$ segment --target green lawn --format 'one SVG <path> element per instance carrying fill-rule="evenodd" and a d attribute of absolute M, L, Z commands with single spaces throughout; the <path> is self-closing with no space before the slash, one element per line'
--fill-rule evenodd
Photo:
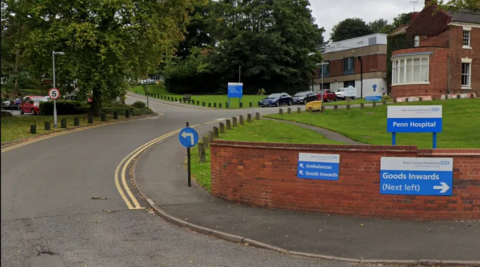
<path fill-rule="evenodd" d="M 324 114 L 318 113 L 286 114 L 282 115 L 276 114 L 266 116 L 273 118 L 294 121 L 325 128 L 342 134 L 354 140 L 364 143 L 376 145 L 391 145 L 391 133 L 387 133 L 386 129 L 387 115 L 387 106 L 380 105 L 375 108 L 371 107 L 367 107 L 363 109 L 356 108 L 349 110 L 342 109 L 338 111 L 326 110 Z M 397 105 L 443 105 L 443 132 L 438 134 L 438 148 L 480 148 L 480 99 L 464 99 L 460 100 L 434 101 L 425 102 L 403 103 Z M 415 145 L 421 148 L 432 148 L 432 134 L 421 134 L 399 133 L 397 136 L 397 145 Z"/>
<path fill-rule="evenodd" d="M 362 103 L 371 104 L 372 104 L 372 101 L 368 102 L 364 99 L 356 99 L 354 100 L 350 100 L 350 104 L 348 101 L 344 100 L 339 100 L 335 102 L 336 101 L 325 102 L 324 104 L 325 106 L 338 105 L 348 105 L 346 104 L 354 105 Z M 378 105 L 383 103 L 380 101 L 376 103 Z M 391 99 L 389 100 L 386 101 L 388 102 L 393 102 L 393 100 Z"/>
<path fill-rule="evenodd" d="M 52 133 L 65 130 L 65 129 L 60 128 L 62 118 L 63 119 L 67 119 L 67 128 L 74 128 L 74 118 L 79 116 L 80 120 L 80 126 L 88 125 L 88 115 L 66 115 L 64 116 L 58 116 L 58 128 L 54 131 L 53 122 L 53 116 L 24 116 L 2 117 L 1 120 L 1 142 L 11 141 L 13 140 L 25 138 L 38 136 L 39 134 Z M 30 125 L 35 124 L 37 125 L 37 134 L 30 134 Z M 50 122 L 51 126 L 51 130 L 47 131 L 44 128 L 44 122 Z M 94 118 L 94 124 L 102 123 L 99 118 Z M 107 122 L 113 120 L 113 115 L 107 115 Z M 119 120 L 125 120 L 124 116 L 119 115 Z"/>
<path fill-rule="evenodd" d="M 236 141 L 264 142 L 279 143 L 319 144 L 343 144 L 325 138 L 324 136 L 314 131 L 285 123 L 267 120 L 261 120 L 248 123 L 246 121 L 244 126 L 235 127 L 230 130 L 226 130 L 226 133 L 221 135 L 219 139 L 223 140 Z M 194 177 L 204 188 L 210 191 L 210 181 L 211 177 L 210 166 L 210 155 L 209 150 L 206 151 L 207 163 L 200 163 L 199 160 L 198 148 L 196 147 L 191 150 L 192 161 L 191 170 Z"/>

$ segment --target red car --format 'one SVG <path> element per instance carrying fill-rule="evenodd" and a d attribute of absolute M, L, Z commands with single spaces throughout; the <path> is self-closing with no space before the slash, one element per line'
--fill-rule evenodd
<path fill-rule="evenodd" d="M 39 114 L 39 108 L 40 102 L 45 102 L 49 99 L 44 96 L 27 96 L 25 97 L 24 97 L 21 104 L 20 105 L 20 112 L 22 115 L 26 113 L 31 113 L 35 115 Z"/>
<path fill-rule="evenodd" d="M 318 99 L 321 99 L 322 97 L 322 91 L 323 91 L 323 102 L 336 101 L 337 101 L 337 97 L 335 93 L 328 89 L 323 90 L 321 90 L 317 92 Z"/>

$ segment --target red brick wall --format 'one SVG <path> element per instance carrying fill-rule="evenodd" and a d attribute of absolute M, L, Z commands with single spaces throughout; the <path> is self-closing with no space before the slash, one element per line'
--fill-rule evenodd
<path fill-rule="evenodd" d="M 216 140 L 211 143 L 212 194 L 221 198 L 254 206 L 325 213 L 419 220 L 442 219 L 447 220 L 468 219 L 480 219 L 480 149 L 449 150 L 445 149 L 433 150 L 419 150 L 411 146 L 356 146 L 273 144 L 220 141 Z M 389 195 L 380 195 L 380 160 L 382 156 L 409 157 L 454 157 L 454 167 L 453 195 L 448 197 Z M 296 175 L 299 152 L 340 154 L 340 177 L 338 181 L 299 179 Z"/>
<path fill-rule="evenodd" d="M 370 55 L 362 56 L 363 64 L 363 73 L 378 72 L 387 72 L 386 59 L 386 54 L 376 54 L 374 55 Z M 329 77 L 333 77 L 344 76 L 343 71 L 343 59 L 334 60 L 330 61 L 330 73 Z M 361 64 L 357 57 L 355 59 L 355 74 L 361 74 Z"/>

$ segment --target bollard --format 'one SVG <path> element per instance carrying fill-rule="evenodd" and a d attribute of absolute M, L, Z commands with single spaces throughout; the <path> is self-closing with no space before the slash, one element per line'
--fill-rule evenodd
<path fill-rule="evenodd" d="M 225 105 L 226 108 L 229 108 L 228 102 L 226 102 Z"/>
<path fill-rule="evenodd" d="M 299 106 L 297 109 L 297 113 L 301 113 L 301 108 Z"/>
<path fill-rule="evenodd" d="M 125 112 L 125 118 L 130 118 L 130 112 L 131 111 L 127 110 Z"/>
<path fill-rule="evenodd" d="M 220 133 L 224 134 L 225 132 L 225 124 L 221 122 L 219 123 Z"/>
<path fill-rule="evenodd" d="M 75 118 L 74 119 L 74 126 L 79 126 L 80 125 L 80 121 L 78 117 L 77 117 Z"/>
<path fill-rule="evenodd" d="M 199 156 L 199 160 L 201 163 L 205 163 L 206 161 L 205 151 L 204 144 L 200 143 L 198 143 L 198 150 Z"/>
<path fill-rule="evenodd" d="M 469 96 L 471 96 L 471 98 L 475 98 L 475 95 L 473 93 Z"/>
<path fill-rule="evenodd" d="M 346 107 L 347 110 L 350 110 L 351 105 L 349 104 L 347 104 Z"/>
<path fill-rule="evenodd" d="M 203 136 L 203 144 L 205 149 L 208 149 L 209 147 L 209 140 L 208 136 Z"/>
<path fill-rule="evenodd" d="M 423 98 L 421 97 L 419 97 L 419 101 L 422 102 L 423 100 Z"/>
<path fill-rule="evenodd" d="M 101 121 L 103 121 L 103 122 L 107 121 L 106 116 L 106 114 L 102 112 L 101 115 Z"/>
<path fill-rule="evenodd" d="M 211 131 L 208 132 L 208 137 L 210 141 L 214 139 L 213 132 Z"/>
<path fill-rule="evenodd" d="M 457 95 L 457 99 L 461 99 L 461 95 Z"/>
<path fill-rule="evenodd" d="M 325 106 L 322 105 L 321 108 L 320 112 L 323 113 L 325 112 Z"/>
<path fill-rule="evenodd" d="M 397 98 L 394 98 L 393 101 L 395 103 L 397 103 Z"/>
<path fill-rule="evenodd" d="M 94 119 L 92 114 L 89 114 L 88 117 L 88 122 L 89 124 L 93 124 L 93 121 Z"/>
<path fill-rule="evenodd" d="M 282 115 L 283 115 L 283 109 L 279 109 L 279 114 Z"/>
<path fill-rule="evenodd" d="M 46 129 L 44 130 L 51 130 L 51 127 L 50 122 L 45 122 L 44 128 Z"/>
<path fill-rule="evenodd" d="M 338 111 L 338 106 L 336 105 L 334 105 L 334 111 Z"/>
<path fill-rule="evenodd" d="M 252 122 L 252 115 L 251 114 L 247 114 L 247 122 Z"/>
<path fill-rule="evenodd" d="M 232 125 L 233 127 L 237 127 L 237 119 L 238 118 L 234 117 L 232 119 Z"/>
<path fill-rule="evenodd" d="M 257 112 L 255 118 L 256 120 L 260 120 L 260 113 Z"/>
<path fill-rule="evenodd" d="M 291 108 L 287 108 L 287 113 L 290 114 L 291 114 Z"/>
<path fill-rule="evenodd" d="M 213 134 L 214 138 L 218 138 L 219 136 L 219 128 L 215 126 L 213 128 Z"/>
<path fill-rule="evenodd" d="M 67 120 L 66 119 L 62 119 L 61 122 L 61 128 L 67 128 Z"/>
<path fill-rule="evenodd" d="M 226 128 L 227 130 L 231 130 L 231 121 L 230 120 L 226 120 Z"/>
<path fill-rule="evenodd" d="M 219 103 L 219 108 L 222 108 L 222 103 Z"/>
<path fill-rule="evenodd" d="M 114 111 L 114 119 L 117 120 L 118 120 L 118 112 L 116 111 Z"/>
<path fill-rule="evenodd" d="M 205 102 L 202 102 L 202 106 L 205 107 Z"/>
<path fill-rule="evenodd" d="M 37 127 L 34 123 L 34 125 L 30 125 L 30 133 L 32 134 L 36 134 Z"/>
<path fill-rule="evenodd" d="M 313 112 L 313 111 L 312 107 L 308 107 L 307 112 L 311 112 L 309 113 Z M 323 109 L 323 106 L 322 107 Z"/>
<path fill-rule="evenodd" d="M 360 108 L 363 109 L 364 109 L 365 106 L 364 103 L 360 103 Z"/>
<path fill-rule="evenodd" d="M 208 103 L 208 107 L 211 108 L 211 103 Z"/>
<path fill-rule="evenodd" d="M 383 99 L 382 102 L 383 105 L 386 105 L 387 104 L 386 99 Z"/>
<path fill-rule="evenodd" d="M 243 103 L 241 101 L 239 104 L 239 108 L 243 108 Z"/>
<path fill-rule="evenodd" d="M 214 103 L 213 106 L 215 109 L 217 107 L 217 103 Z"/>
<path fill-rule="evenodd" d="M 409 98 L 405 98 L 405 102 L 408 103 L 409 102 Z"/>
<path fill-rule="evenodd" d="M 373 102 L 372 105 L 375 109 L 376 106 L 376 102 Z"/>
<path fill-rule="evenodd" d="M 196 103 L 196 105 L 200 105 L 200 101 L 197 100 Z"/>
<path fill-rule="evenodd" d="M 250 107 L 253 107 L 253 103 L 251 101 L 249 104 Z"/>
<path fill-rule="evenodd" d="M 239 123 L 240 125 L 244 125 L 244 119 L 243 115 L 240 115 L 239 118 Z"/>

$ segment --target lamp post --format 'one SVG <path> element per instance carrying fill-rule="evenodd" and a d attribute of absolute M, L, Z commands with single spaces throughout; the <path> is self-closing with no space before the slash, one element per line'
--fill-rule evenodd
<path fill-rule="evenodd" d="M 362 56 L 358 56 L 358 58 L 361 64 L 361 95 L 360 97 L 362 100 L 363 96 L 363 61 L 361 57 Z"/>
<path fill-rule="evenodd" d="M 53 69 L 53 88 L 56 88 L 56 84 L 55 69 L 55 55 L 65 55 L 65 53 L 64 52 L 52 51 Z M 54 100 L 54 128 L 57 128 L 57 115 L 56 104 L 56 100 Z"/>
<path fill-rule="evenodd" d="M 329 62 L 323 62 L 315 64 L 318 66 L 322 66 L 321 69 L 321 100 L 323 103 L 323 88 L 324 90 L 323 85 L 324 87 L 323 79 L 324 75 L 323 74 L 324 71 L 323 68 L 325 65 L 329 65 Z"/>
<path fill-rule="evenodd" d="M 239 84 L 241 81 L 241 66 L 239 66 Z"/>

